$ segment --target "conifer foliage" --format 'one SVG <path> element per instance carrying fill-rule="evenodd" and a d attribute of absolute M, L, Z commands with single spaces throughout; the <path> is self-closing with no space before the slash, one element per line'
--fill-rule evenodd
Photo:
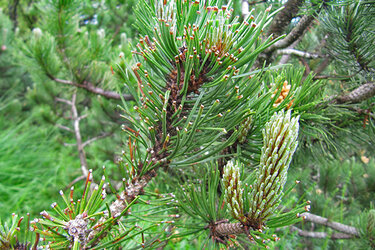
<path fill-rule="evenodd" d="M 163 247 L 184 237 L 196 239 L 202 247 L 212 248 L 229 247 L 274 247 L 281 238 L 276 234 L 283 228 L 310 218 L 310 202 L 301 197 L 284 202 L 291 191 L 296 192 L 295 185 L 286 185 L 290 166 L 299 144 L 307 145 L 310 141 L 328 137 L 329 131 L 324 125 L 329 121 L 328 114 L 321 111 L 332 103 L 323 102 L 322 83 L 300 68 L 287 65 L 259 65 L 260 61 L 271 60 L 273 53 L 291 39 L 279 34 L 275 37 L 265 31 L 280 10 L 269 6 L 256 14 L 254 10 L 241 17 L 235 16 L 232 2 L 188 0 L 140 0 L 134 8 L 135 22 L 139 37 L 130 52 L 125 33 L 111 40 L 102 29 L 95 32 L 86 24 L 97 21 L 95 15 L 79 17 L 76 11 L 88 6 L 72 0 L 40 1 L 38 5 L 44 14 L 39 21 L 41 28 L 35 28 L 21 51 L 29 69 L 36 70 L 30 75 L 50 94 L 47 101 L 67 105 L 53 110 L 62 116 L 69 111 L 72 128 L 61 126 L 74 134 L 85 183 L 81 193 L 72 186 L 69 191 L 60 191 L 61 200 L 51 204 L 51 208 L 40 213 L 40 218 L 29 219 L 24 227 L 15 214 L 9 226 L 0 222 L 0 247 L 66 249 L 154 248 Z M 106 114 L 106 105 L 115 108 L 116 103 L 122 112 L 123 150 L 118 160 L 118 173 L 114 174 L 106 168 L 90 170 L 84 147 L 98 138 L 83 140 L 81 125 L 90 128 L 95 125 L 96 111 Z M 371 219 L 366 229 L 351 231 L 353 235 L 366 238 L 373 243 L 373 210 L 365 215 Z M 372 63 L 357 55 L 358 64 L 366 73 L 366 80 L 371 80 Z M 106 119 L 112 133 L 120 119 L 107 114 Z M 119 18 L 119 9 L 110 1 L 102 1 L 114 14 L 113 19 Z M 360 4 L 347 11 L 362 13 L 366 11 Z M 124 27 L 110 27 L 115 33 Z M 356 53 L 349 42 L 348 52 Z M 79 123 L 88 116 L 91 122 Z M 94 176 L 104 173 L 99 181 Z M 120 47 L 111 44 L 120 41 Z M 300 20 L 313 20 L 312 16 Z M 304 34 L 300 29 L 294 33 Z M 325 26 L 331 26 L 328 19 Z"/>

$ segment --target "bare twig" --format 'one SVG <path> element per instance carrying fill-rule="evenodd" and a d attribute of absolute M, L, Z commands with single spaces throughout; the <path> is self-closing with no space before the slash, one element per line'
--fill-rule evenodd
<path fill-rule="evenodd" d="M 72 105 L 71 101 L 64 99 L 56 97 L 55 98 L 56 101 L 64 103 L 70 106 Z"/>
<path fill-rule="evenodd" d="M 293 233 L 293 231 L 297 231 L 299 236 L 307 237 L 311 238 L 315 238 L 324 239 L 329 238 L 334 240 L 339 239 L 351 239 L 356 237 L 357 236 L 343 233 L 337 233 L 335 232 L 331 233 L 321 232 L 317 232 L 305 231 L 298 228 L 294 226 L 291 226 L 290 229 Z"/>
<path fill-rule="evenodd" d="M 353 75 L 349 76 L 351 75 L 317 75 L 312 79 L 316 80 L 321 79 L 338 79 L 336 80 L 348 79 L 352 77 L 353 77 Z"/>
<path fill-rule="evenodd" d="M 76 183 L 81 180 L 87 179 L 86 178 L 86 176 L 82 175 L 76 178 L 65 187 L 65 190 L 69 189 Z"/>
<path fill-rule="evenodd" d="M 111 135 L 111 133 L 103 133 L 103 134 L 92 138 L 86 141 L 82 144 L 82 147 L 86 147 L 89 144 L 99 139 L 101 139 L 107 137 Z"/>
<path fill-rule="evenodd" d="M 341 232 L 345 234 L 352 235 L 352 237 L 359 237 L 359 233 L 357 228 L 343 224 L 336 222 L 332 222 L 327 218 L 326 218 L 316 215 L 309 213 L 303 213 L 302 215 L 305 221 L 313 222 L 314 223 L 324 225 L 331 228 Z"/>
<path fill-rule="evenodd" d="M 77 89 L 74 90 L 72 97 L 71 104 L 71 108 L 73 124 L 74 131 L 76 139 L 77 148 L 79 155 L 81 165 L 81 169 L 84 177 L 88 175 L 87 160 L 83 145 L 82 139 L 80 131 L 80 121 L 76 104 Z"/>
<path fill-rule="evenodd" d="M 321 55 L 312 53 L 301 51 L 294 49 L 280 49 L 282 50 L 277 50 L 277 54 L 290 55 L 295 55 L 301 57 L 303 57 L 309 59 L 314 59 L 319 58 L 324 56 Z"/>
<path fill-rule="evenodd" d="M 79 88 L 82 88 L 90 92 L 106 97 L 106 98 L 120 100 L 122 96 L 126 101 L 134 100 L 134 97 L 130 95 L 124 94 L 121 95 L 113 91 L 107 91 L 95 86 L 91 83 L 85 80 L 83 84 L 76 83 L 68 80 L 67 80 L 56 78 L 53 76 L 49 75 L 49 78 L 54 81 L 60 83 L 67 85 L 75 86 Z"/>
<path fill-rule="evenodd" d="M 74 143 L 63 143 L 64 146 L 75 146 L 78 144 Z"/>
<path fill-rule="evenodd" d="M 86 118 L 89 116 L 86 114 L 83 115 L 78 117 L 78 120 L 81 120 Z"/>

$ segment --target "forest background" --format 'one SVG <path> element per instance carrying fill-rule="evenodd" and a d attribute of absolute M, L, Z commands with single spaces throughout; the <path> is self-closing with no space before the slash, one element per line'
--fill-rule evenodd
<path fill-rule="evenodd" d="M 50 1 L 13 0 L 0 2 L 0 222 L 10 224 L 12 212 L 24 217 L 28 212 L 31 218 L 40 217 L 40 212 L 48 208 L 51 203 L 60 199 L 59 190 L 66 192 L 74 185 L 78 193 L 82 192 L 89 169 L 93 169 L 94 178 L 100 179 L 105 165 L 107 177 L 121 183 L 119 164 L 124 153 L 128 149 L 127 122 L 122 116 L 124 102 L 132 102 L 133 98 L 122 78 L 117 76 L 114 70 L 117 64 L 133 65 L 132 52 L 139 41 L 139 32 L 134 11 L 137 1 L 130 0 L 116 1 L 73 1 L 67 8 L 66 15 L 61 17 L 57 9 L 51 9 Z M 277 44 L 262 53 L 254 64 L 253 71 L 263 67 L 290 76 L 290 81 L 275 77 L 274 81 L 289 90 L 287 86 L 294 79 L 311 82 L 317 87 L 309 90 L 310 99 L 309 116 L 305 117 L 306 125 L 302 127 L 299 146 L 289 170 L 287 187 L 297 180 L 301 182 L 293 188 L 286 199 L 286 204 L 304 200 L 311 201 L 311 214 L 320 216 L 281 230 L 282 238 L 273 246 L 288 249 L 302 248 L 313 249 L 344 249 L 361 246 L 365 249 L 375 246 L 375 213 L 372 209 L 375 196 L 375 159 L 374 155 L 375 135 L 375 82 L 375 3 L 370 1 L 307 1 L 299 0 L 277 1 L 245 1 L 235 0 L 233 4 L 234 13 L 242 19 L 246 18 L 252 8 L 254 15 L 262 12 L 272 5 L 272 11 L 284 6 L 263 33 L 264 37 L 273 34 L 275 38 L 287 33 L 283 40 L 285 44 Z M 167 242 L 166 248 L 196 248 L 204 241 L 198 237 L 193 242 L 187 237 L 180 237 Z M 176 184 L 154 179 L 147 188 L 154 193 L 172 193 Z M 352 234 L 334 227 L 330 222 L 337 222 L 339 226 L 347 225 L 357 230 Z M 78 27 L 60 24 L 71 18 L 78 20 Z M 135 81 L 135 75 L 129 78 Z M 132 243 L 139 244 L 139 239 Z"/>

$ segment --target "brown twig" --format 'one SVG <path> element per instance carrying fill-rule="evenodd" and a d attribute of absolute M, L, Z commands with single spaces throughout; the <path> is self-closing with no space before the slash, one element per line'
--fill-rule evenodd
<path fill-rule="evenodd" d="M 86 147 L 89 144 L 99 139 L 101 139 L 109 136 L 113 134 L 111 133 L 102 133 L 104 134 L 91 138 L 83 143 L 82 146 L 82 147 Z"/>
<path fill-rule="evenodd" d="M 70 189 L 73 185 L 79 181 L 86 179 L 86 176 L 82 175 L 77 177 L 65 187 L 65 190 Z"/>
<path fill-rule="evenodd" d="M 317 74 L 317 75 L 324 71 L 330 63 L 331 62 L 331 58 L 330 57 L 326 57 L 320 64 L 318 68 L 313 71 Z"/>
<path fill-rule="evenodd" d="M 130 101 L 135 99 L 132 95 L 123 94 L 121 95 L 113 91 L 108 91 L 95 86 L 91 83 L 87 81 L 84 81 L 83 84 L 76 83 L 71 81 L 57 78 L 53 77 L 55 76 L 48 75 L 49 78 L 54 81 L 58 83 L 61 83 L 67 85 L 75 86 L 79 88 L 82 88 L 92 93 L 100 95 L 105 97 L 109 99 L 114 99 L 119 100 L 122 98 L 126 101 Z"/>

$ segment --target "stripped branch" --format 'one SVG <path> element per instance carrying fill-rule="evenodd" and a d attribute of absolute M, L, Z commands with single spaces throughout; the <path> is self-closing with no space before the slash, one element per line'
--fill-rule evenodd
<path fill-rule="evenodd" d="M 323 225 L 329 227 L 333 229 L 341 232 L 345 234 L 350 235 L 353 237 L 359 237 L 359 232 L 357 228 L 343 224 L 336 222 L 332 222 L 327 218 L 326 218 L 316 215 L 309 213 L 303 213 L 302 215 L 304 219 L 304 221 L 312 222 L 314 223 Z"/>
<path fill-rule="evenodd" d="M 92 93 L 100 95 L 105 97 L 109 99 L 114 99 L 119 100 L 122 98 L 127 101 L 135 100 L 134 99 L 134 97 L 130 95 L 124 94 L 121 95 L 113 91 L 107 91 L 95 86 L 91 83 L 87 81 L 84 81 L 83 84 L 76 83 L 71 81 L 57 78 L 53 77 L 55 76 L 48 75 L 49 78 L 54 81 L 58 83 L 61 83 L 67 85 L 75 86 L 79 88 L 82 88 Z"/>
<path fill-rule="evenodd" d="M 305 231 L 298 228 L 294 226 L 291 226 L 290 229 L 291 232 L 297 231 L 299 236 L 311 238 L 325 239 L 328 238 L 333 240 L 342 239 L 351 239 L 356 237 L 357 236 L 343 233 L 339 233 L 333 232 L 334 233 L 321 232 L 317 232 Z"/>

